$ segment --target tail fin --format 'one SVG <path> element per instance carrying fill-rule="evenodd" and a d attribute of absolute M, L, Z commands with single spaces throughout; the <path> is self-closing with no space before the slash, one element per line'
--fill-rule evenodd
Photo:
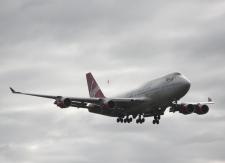
<path fill-rule="evenodd" d="M 88 86 L 89 92 L 90 97 L 102 98 L 106 98 L 105 97 L 98 85 L 91 73 L 87 73 L 86 76 Z"/>

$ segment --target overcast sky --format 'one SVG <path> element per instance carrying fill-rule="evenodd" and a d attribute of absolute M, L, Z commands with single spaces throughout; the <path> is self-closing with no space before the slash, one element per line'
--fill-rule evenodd
<path fill-rule="evenodd" d="M 168 1 L 138 0 L 56 0 L 0 0 L 0 107 L 0 162 L 9 163 L 48 163 L 52 162 L 81 163 L 91 162 L 96 163 L 114 162 L 133 163 L 141 162 L 194 163 L 225 163 L 225 94 L 225 2 L 221 0 L 174 0 Z M 175 71 L 181 72 L 191 80 L 192 86 L 183 101 L 205 101 L 209 95 L 215 100 L 216 104 L 210 107 L 209 113 L 203 116 L 193 115 L 184 116 L 178 113 L 172 113 L 166 112 L 159 125 L 152 125 L 152 118 L 142 125 L 134 123 L 128 124 L 117 124 L 116 119 L 93 114 L 84 109 L 69 108 L 64 110 L 57 108 L 51 100 L 17 95 L 12 95 L 7 87 L 12 86 L 22 91 L 47 94 L 81 97 L 88 97 L 88 93 L 85 76 L 85 72 L 92 72 L 106 95 L 111 96 L 130 90 L 147 81 Z M 111 84 L 106 84 L 109 79 Z"/>

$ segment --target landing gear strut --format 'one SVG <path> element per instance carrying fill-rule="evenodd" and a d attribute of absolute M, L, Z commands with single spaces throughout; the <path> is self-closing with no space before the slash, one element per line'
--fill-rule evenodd
<path fill-rule="evenodd" d="M 151 123 L 155 124 L 159 124 L 159 121 L 161 117 L 159 116 L 161 115 L 155 115 L 154 118 L 153 122 Z"/>

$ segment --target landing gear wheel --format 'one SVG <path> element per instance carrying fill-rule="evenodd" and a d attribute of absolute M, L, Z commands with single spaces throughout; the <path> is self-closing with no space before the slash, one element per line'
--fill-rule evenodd
<path fill-rule="evenodd" d="M 116 123 L 123 123 L 123 119 L 120 117 L 118 117 L 116 121 L 118 122 Z"/>
<path fill-rule="evenodd" d="M 156 122 L 154 119 L 152 123 L 155 124 Z"/>
<path fill-rule="evenodd" d="M 145 122 L 144 116 L 143 118 L 141 113 L 140 115 L 139 113 L 137 120 L 136 118 L 136 123 L 138 123 L 143 124 L 141 123 Z"/>
<path fill-rule="evenodd" d="M 137 118 L 136 123 L 139 123 L 139 119 L 138 120 Z"/>
<path fill-rule="evenodd" d="M 158 121 L 157 119 L 156 124 L 159 124 L 159 120 Z"/>
<path fill-rule="evenodd" d="M 151 123 L 155 124 L 159 124 L 159 121 L 161 117 L 159 116 L 161 115 L 155 115 L 154 118 L 153 122 Z"/>

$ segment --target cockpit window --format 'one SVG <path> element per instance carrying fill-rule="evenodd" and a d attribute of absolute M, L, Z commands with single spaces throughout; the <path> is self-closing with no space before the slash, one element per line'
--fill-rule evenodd
<path fill-rule="evenodd" d="M 169 82 L 170 82 L 174 80 L 174 76 L 169 76 L 171 77 L 166 78 L 166 81 Z"/>
<path fill-rule="evenodd" d="M 168 76 L 166 79 L 167 82 L 171 82 L 179 76 L 181 76 L 181 73 L 176 72 L 174 73 L 173 73 L 169 75 Z"/>
<path fill-rule="evenodd" d="M 176 75 L 177 75 L 177 76 L 182 74 L 177 72 L 173 74 Z"/>

